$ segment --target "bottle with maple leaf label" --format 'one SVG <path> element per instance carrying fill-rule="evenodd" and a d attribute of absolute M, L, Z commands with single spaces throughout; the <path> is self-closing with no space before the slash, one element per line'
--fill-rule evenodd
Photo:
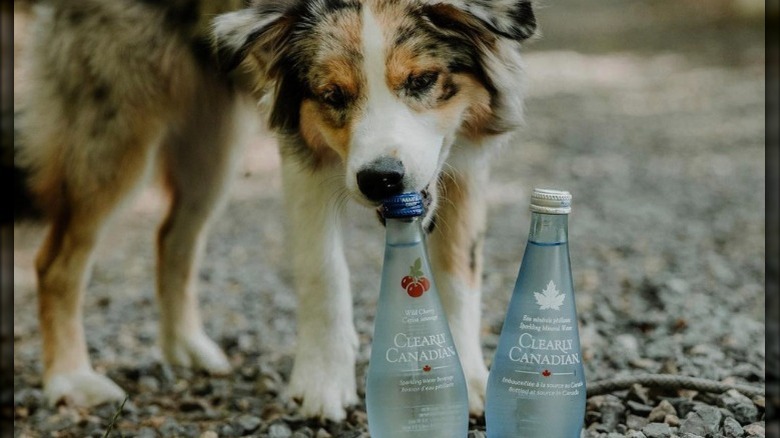
<path fill-rule="evenodd" d="M 403 437 L 448 438 L 466 437 L 468 432 L 468 404 L 466 384 L 460 362 L 430 269 L 423 232 L 420 221 L 424 210 L 421 196 L 417 193 L 405 193 L 386 200 L 383 204 L 383 213 L 386 223 L 386 248 L 366 384 L 366 402 L 370 434 L 374 438 Z"/>
<path fill-rule="evenodd" d="M 579 438 L 584 419 L 586 394 L 568 246 L 568 215 L 571 209 L 571 195 L 566 191 L 535 189 L 531 198 L 531 225 L 527 244 L 489 375 L 486 400 L 486 428 L 488 438 Z"/>

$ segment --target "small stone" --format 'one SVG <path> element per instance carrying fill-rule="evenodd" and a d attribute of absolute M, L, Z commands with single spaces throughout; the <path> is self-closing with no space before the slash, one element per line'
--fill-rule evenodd
<path fill-rule="evenodd" d="M 748 425 L 743 427 L 745 434 L 749 437 L 757 437 L 764 438 L 766 434 L 765 429 L 765 425 L 763 421 L 759 422 Z"/>
<path fill-rule="evenodd" d="M 667 424 L 672 427 L 679 427 L 680 423 L 680 418 L 675 415 L 671 414 L 667 414 L 664 418 L 663 422 Z"/>
<path fill-rule="evenodd" d="M 202 433 L 199 437 L 200 438 L 219 438 L 219 435 L 215 432 L 210 430 Z"/>
<path fill-rule="evenodd" d="M 672 433 L 671 429 L 668 424 L 662 423 L 650 423 L 641 430 L 647 438 L 667 438 L 671 437 Z"/>
<path fill-rule="evenodd" d="M 657 422 L 663 422 L 667 415 L 678 415 L 673 405 L 667 400 L 663 400 L 654 408 L 653 408 L 648 416 L 648 420 L 650 423 Z"/>
<path fill-rule="evenodd" d="M 669 400 L 677 412 L 677 414 L 680 418 L 684 418 L 692 411 L 696 404 L 691 399 L 684 397 L 669 399 Z"/>
<path fill-rule="evenodd" d="M 314 431 L 313 431 L 308 427 L 303 427 L 293 433 L 292 438 L 313 438 L 314 436 Z"/>
<path fill-rule="evenodd" d="M 185 435 L 183 428 L 172 418 L 167 418 L 160 428 L 159 430 L 163 437 L 176 437 Z"/>
<path fill-rule="evenodd" d="M 601 407 L 602 418 L 601 423 L 604 432 L 614 431 L 617 425 L 623 421 L 626 408 L 625 407 L 621 400 L 614 396 L 609 395 L 604 401 Z"/>
<path fill-rule="evenodd" d="M 648 424 L 648 420 L 644 417 L 631 414 L 628 414 L 626 420 L 626 425 L 628 429 L 635 430 L 641 430 Z"/>
<path fill-rule="evenodd" d="M 625 403 L 632 412 L 638 415 L 646 416 L 651 413 L 653 409 L 652 407 L 635 401 L 630 400 Z"/>
<path fill-rule="evenodd" d="M 317 432 L 315 436 L 315 438 L 331 438 L 332 436 L 331 434 L 324 429 L 320 428 Z"/>
<path fill-rule="evenodd" d="M 235 429 L 230 425 L 227 425 L 227 424 L 220 427 L 220 431 L 219 435 L 222 437 L 233 437 L 241 434 L 236 434 Z"/>
<path fill-rule="evenodd" d="M 270 425 L 268 430 L 268 434 L 269 438 L 288 438 L 292 436 L 292 432 L 288 425 L 282 422 L 276 422 Z"/>
<path fill-rule="evenodd" d="M 241 430 L 245 433 L 250 433 L 258 429 L 262 422 L 262 420 L 258 417 L 250 415 L 240 415 L 237 420 L 237 424 Z"/>
<path fill-rule="evenodd" d="M 723 423 L 722 430 L 726 438 L 738 438 L 744 436 L 744 430 L 737 420 L 733 418 L 726 418 Z"/>
<path fill-rule="evenodd" d="M 648 393 L 650 391 L 646 388 L 638 384 L 633 384 L 630 389 L 627 395 L 626 399 L 630 401 L 634 401 L 646 405 L 650 405 Z"/>
<path fill-rule="evenodd" d="M 733 413 L 736 420 L 741 424 L 749 424 L 755 422 L 758 418 L 758 409 L 750 398 L 742 394 L 736 390 L 732 389 L 721 395 L 718 399 L 718 405 L 728 410 Z"/>
<path fill-rule="evenodd" d="M 624 436 L 627 438 L 647 438 L 645 434 L 640 431 L 630 431 Z"/>
<path fill-rule="evenodd" d="M 680 432 L 685 432 L 695 434 L 701 436 L 717 432 L 719 428 L 722 417 L 722 415 L 717 407 L 700 404 L 694 407 L 694 411 L 688 414 L 680 426 Z"/>
<path fill-rule="evenodd" d="M 160 389 L 160 383 L 158 379 L 152 376 L 141 376 L 138 381 L 139 390 L 143 392 L 158 392 Z"/>

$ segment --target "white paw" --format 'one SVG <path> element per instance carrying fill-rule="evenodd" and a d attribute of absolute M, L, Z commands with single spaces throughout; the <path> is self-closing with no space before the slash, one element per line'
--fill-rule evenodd
<path fill-rule="evenodd" d="M 484 409 L 486 393 L 486 388 L 488 376 L 488 371 L 484 364 L 480 364 L 480 366 L 475 366 L 468 370 L 464 370 L 467 386 L 469 402 L 469 413 L 475 416 L 479 416 L 484 413 Z"/>
<path fill-rule="evenodd" d="M 80 406 L 94 406 L 105 402 L 122 401 L 126 395 L 124 391 L 110 379 L 90 369 L 71 372 L 56 374 L 49 377 L 44 386 L 44 394 L 49 404 L 54 405 L 63 399 Z"/>
<path fill-rule="evenodd" d="M 308 351 L 309 354 L 297 354 L 288 389 L 288 397 L 302 401 L 299 411 L 302 415 L 311 418 L 325 419 L 337 422 L 344 420 L 346 416 L 345 408 L 358 402 L 356 387 L 355 364 L 355 348 L 351 345 L 341 345 L 341 348 L 325 344 L 325 351 Z"/>
<path fill-rule="evenodd" d="M 225 355 L 216 343 L 203 333 L 199 333 L 180 338 L 164 339 L 161 343 L 161 349 L 165 359 L 169 364 L 200 369 L 216 375 L 223 375 L 229 373 L 231 369 L 230 363 Z"/>

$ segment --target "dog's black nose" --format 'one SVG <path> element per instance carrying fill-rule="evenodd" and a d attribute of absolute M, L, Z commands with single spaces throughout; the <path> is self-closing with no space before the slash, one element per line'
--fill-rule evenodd
<path fill-rule="evenodd" d="M 359 171 L 356 176 L 359 189 L 369 200 L 376 201 L 380 201 L 388 197 L 401 193 L 403 190 L 403 185 L 402 181 L 405 173 L 404 165 L 398 159 L 387 157 L 382 157 L 373 162 Z"/>

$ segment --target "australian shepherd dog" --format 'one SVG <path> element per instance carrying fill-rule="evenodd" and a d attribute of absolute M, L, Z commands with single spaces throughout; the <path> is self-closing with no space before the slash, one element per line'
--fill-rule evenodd
<path fill-rule="evenodd" d="M 349 276 L 342 243 L 342 199 L 346 197 L 373 208 L 386 196 L 409 191 L 423 191 L 428 204 L 425 220 L 434 273 L 468 382 L 470 411 L 478 415 L 483 409 L 487 372 L 480 345 L 481 250 L 485 228 L 485 194 L 490 156 L 521 123 L 523 107 L 521 43 L 535 33 L 536 23 L 530 0 L 222 0 L 58 0 L 37 4 L 26 61 L 28 90 L 20 110 L 21 162 L 31 172 L 30 187 L 51 223 L 36 260 L 43 355 L 43 382 L 46 399 L 88 405 L 124 398 L 123 390 L 91 367 L 81 319 L 83 295 L 93 260 L 93 253 L 108 220 L 145 180 L 156 175 L 170 194 L 171 204 L 157 235 L 157 294 L 160 310 L 159 346 L 167 362 L 225 374 L 231 369 L 225 355 L 204 331 L 197 304 L 196 279 L 207 227 L 222 200 L 247 134 L 247 117 L 259 117 L 258 102 L 265 101 L 268 124 L 278 138 L 288 219 L 293 231 L 289 237 L 299 308 L 297 314 L 298 342 L 287 394 L 299 400 L 302 415 L 337 420 L 345 418 L 345 407 L 357 402 L 355 364 L 358 339 L 353 323 Z"/>

